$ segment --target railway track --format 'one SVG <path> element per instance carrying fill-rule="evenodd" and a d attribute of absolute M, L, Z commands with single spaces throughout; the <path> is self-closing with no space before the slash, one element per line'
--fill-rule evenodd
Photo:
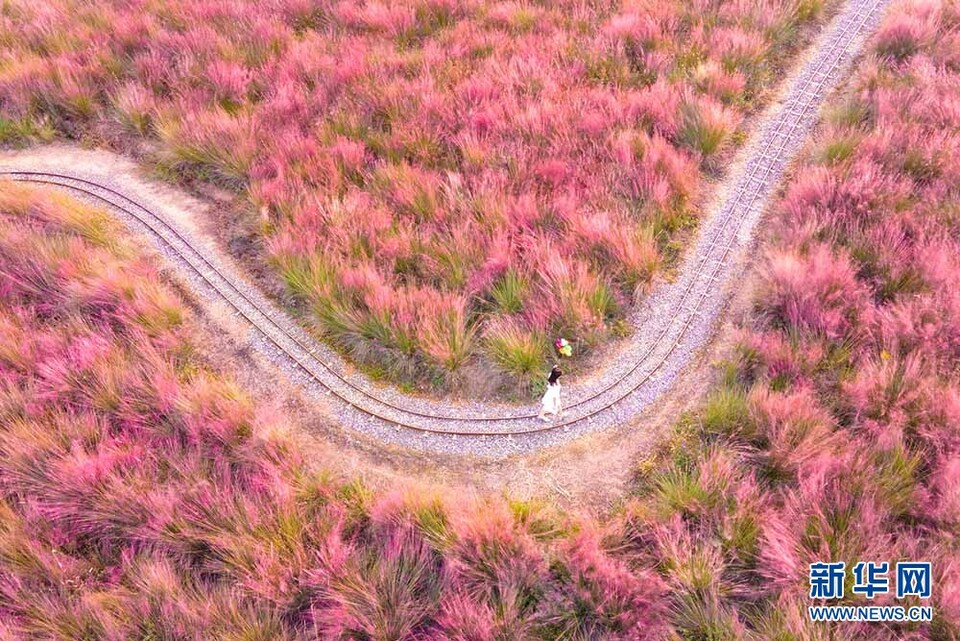
<path fill-rule="evenodd" d="M 535 421 L 536 409 L 485 405 L 462 408 L 406 397 L 376 389 L 366 380 L 346 373 L 343 362 L 326 347 L 317 343 L 290 317 L 216 257 L 171 222 L 106 177 L 91 176 L 65 169 L 18 167 L 15 162 L 0 163 L 0 177 L 68 190 L 105 205 L 146 234 L 168 255 L 176 258 L 196 282 L 222 300 L 251 326 L 280 358 L 338 398 L 346 407 L 389 428 L 450 437 L 520 437 L 597 428 L 623 419 L 615 410 L 646 387 L 653 387 L 661 374 L 668 378 L 693 357 L 690 346 L 683 343 L 710 331 L 722 307 L 722 289 L 740 272 L 729 260 L 737 250 L 748 246 L 754 227 L 787 166 L 813 126 L 819 106 L 842 74 L 844 68 L 857 54 L 867 31 L 876 21 L 887 0 L 851 0 L 819 39 L 818 50 L 790 87 L 781 107 L 763 124 L 746 151 L 746 159 L 739 174 L 730 177 L 734 185 L 729 196 L 708 217 L 694 251 L 687 257 L 677 283 L 663 286 L 645 321 L 659 321 L 659 325 L 637 351 L 637 357 L 613 378 L 588 389 L 568 388 L 564 419 L 548 424 Z M 648 403 L 663 390 L 651 389 Z"/>

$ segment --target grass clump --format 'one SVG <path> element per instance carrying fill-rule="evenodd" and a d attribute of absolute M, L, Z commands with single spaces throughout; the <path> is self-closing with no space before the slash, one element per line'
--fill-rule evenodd
<path fill-rule="evenodd" d="M 743 390 L 737 387 L 729 386 L 723 386 L 709 396 L 700 414 L 700 420 L 704 430 L 710 433 L 726 436 L 738 436 L 751 440 L 755 435 L 756 428 L 750 414 L 750 408 L 747 396 Z"/>
<path fill-rule="evenodd" d="M 506 372 L 522 381 L 531 382 L 533 378 L 543 373 L 548 353 L 548 340 L 542 332 L 530 331 L 510 321 L 501 321 L 485 333 L 488 344 L 488 350 L 496 364 Z"/>
<path fill-rule="evenodd" d="M 509 270 L 491 287 L 491 296 L 499 312 L 507 314 L 516 314 L 522 310 L 529 286 L 523 276 L 513 270 Z"/>

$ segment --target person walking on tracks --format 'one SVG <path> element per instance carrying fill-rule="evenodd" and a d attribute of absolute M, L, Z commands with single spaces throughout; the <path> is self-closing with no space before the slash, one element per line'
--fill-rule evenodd
<path fill-rule="evenodd" d="M 556 418 L 562 418 L 562 411 L 560 395 L 561 393 L 561 386 L 559 382 L 562 372 L 558 366 L 554 365 L 547 379 L 547 388 L 542 399 L 541 409 L 538 418 L 544 421 L 549 421 L 548 414 L 552 415 Z"/>

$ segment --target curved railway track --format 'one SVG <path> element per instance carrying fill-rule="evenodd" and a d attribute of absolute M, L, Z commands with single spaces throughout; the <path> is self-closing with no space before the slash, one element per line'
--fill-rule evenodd
<path fill-rule="evenodd" d="M 103 204 L 151 237 L 166 255 L 175 257 L 192 277 L 236 312 L 288 363 L 338 398 L 347 407 L 392 428 L 452 437 L 519 437 L 585 428 L 593 429 L 618 420 L 603 421 L 605 415 L 655 381 L 663 370 L 677 371 L 677 360 L 690 360 L 690 350 L 680 348 L 694 327 L 702 335 L 705 326 L 712 327 L 723 304 L 718 292 L 738 274 L 737 265 L 729 265 L 730 256 L 750 243 L 752 232 L 787 164 L 795 155 L 814 122 L 820 104 L 858 52 L 869 26 L 874 24 L 886 0 L 851 0 L 818 39 L 817 51 L 787 91 L 783 104 L 761 126 L 753 141 L 744 151 L 746 159 L 739 174 L 730 177 L 733 187 L 728 198 L 719 204 L 705 221 L 695 250 L 686 260 L 677 283 L 665 285 L 647 315 L 660 321 L 647 342 L 638 348 L 638 356 L 613 378 L 586 390 L 568 389 L 567 417 L 549 425 L 535 421 L 536 409 L 483 406 L 466 409 L 386 393 L 345 372 L 341 359 L 306 334 L 296 322 L 228 268 L 174 224 L 104 177 L 88 176 L 65 169 L 17 167 L 15 162 L 0 163 L 0 178 L 63 188 Z M 653 398 L 663 392 L 653 389 Z"/>

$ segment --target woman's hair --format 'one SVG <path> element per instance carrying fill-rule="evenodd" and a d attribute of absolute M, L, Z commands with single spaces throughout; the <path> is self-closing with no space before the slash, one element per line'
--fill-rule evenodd
<path fill-rule="evenodd" d="M 552 369 L 549 375 L 548 380 L 548 384 L 555 384 L 562 374 L 562 372 L 559 367 L 555 365 Z"/>

